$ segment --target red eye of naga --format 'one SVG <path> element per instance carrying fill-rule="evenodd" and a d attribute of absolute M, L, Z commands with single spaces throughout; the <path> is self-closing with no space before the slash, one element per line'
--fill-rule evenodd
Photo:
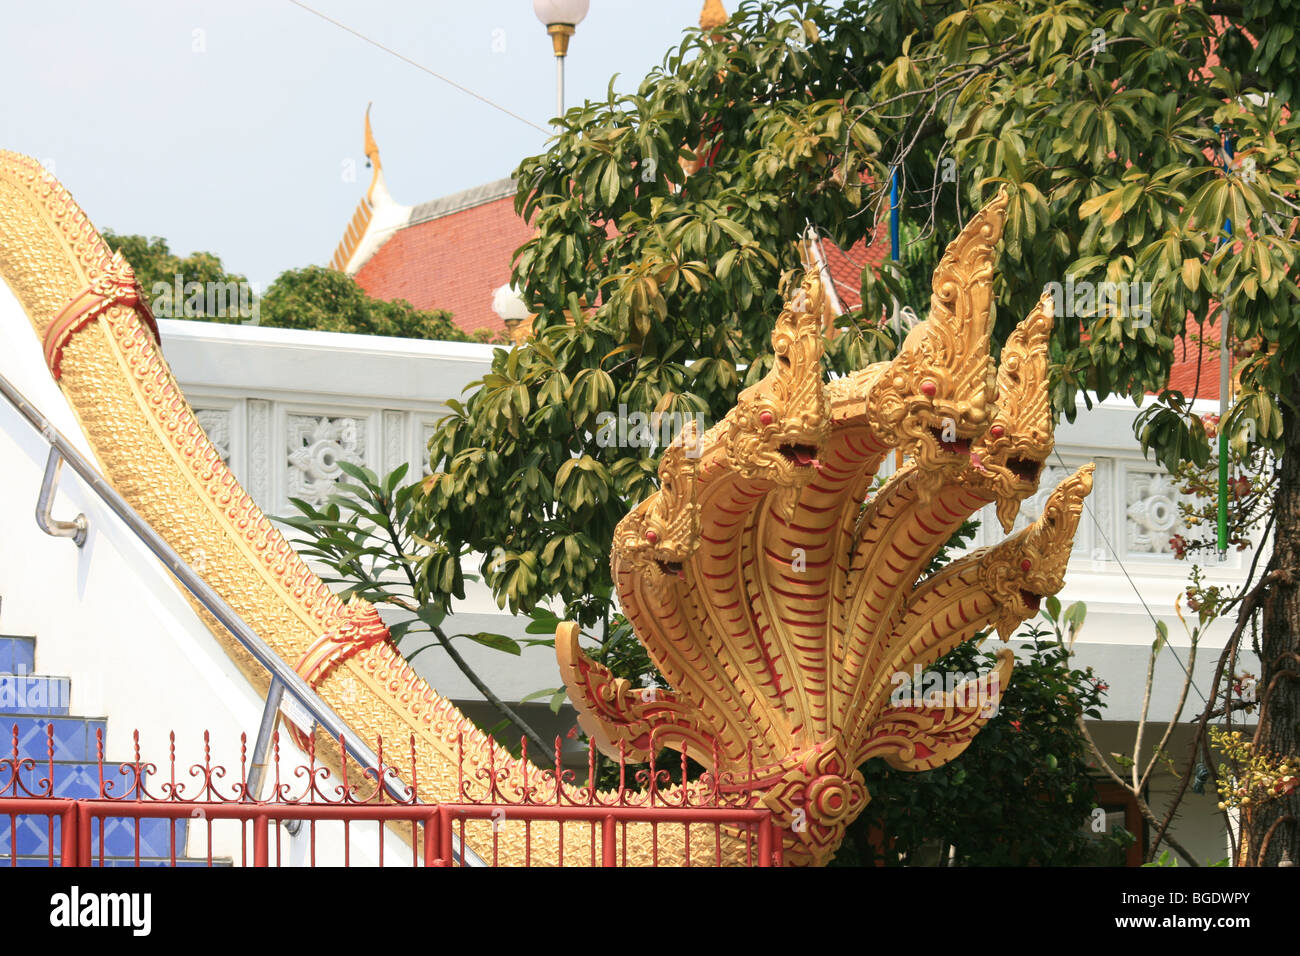
<path fill-rule="evenodd" d="M 925 381 L 921 383 L 920 390 L 925 396 L 932 398 L 937 394 L 937 387 L 935 383 L 931 381 Z"/>
<path fill-rule="evenodd" d="M 1003 427 L 999 425 L 994 425 L 989 430 L 991 436 L 997 438 L 1002 437 L 1004 433 Z"/>
<path fill-rule="evenodd" d="M 1028 572 L 1032 569 L 1032 564 L 1030 560 L 1026 558 L 1022 560 L 1021 564 L 1021 568 L 1023 572 Z"/>
<path fill-rule="evenodd" d="M 773 420 L 773 414 L 769 411 L 764 411 L 760 413 L 759 419 L 762 425 L 767 426 L 772 424 Z"/>
<path fill-rule="evenodd" d="M 646 532 L 645 536 L 647 541 L 653 544 L 657 542 L 658 537 L 657 533 L 652 530 Z"/>

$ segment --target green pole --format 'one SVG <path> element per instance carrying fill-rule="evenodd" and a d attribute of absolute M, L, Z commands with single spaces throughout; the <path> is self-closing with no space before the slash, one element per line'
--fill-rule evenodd
<path fill-rule="evenodd" d="M 1221 315 L 1220 380 L 1220 413 L 1218 439 L 1218 484 L 1217 539 L 1219 561 L 1225 561 L 1227 556 L 1227 510 L 1229 451 L 1229 436 L 1225 426 L 1228 413 L 1231 383 L 1230 378 L 1230 351 L 1228 347 L 1228 311 L 1225 305 Z"/>
<path fill-rule="evenodd" d="M 1218 555 L 1220 562 L 1226 561 L 1227 553 L 1227 508 L 1229 451 L 1230 447 L 1226 424 L 1230 401 L 1231 379 L 1230 373 L 1231 353 L 1229 347 L 1229 312 L 1226 301 L 1222 305 L 1220 336 L 1220 411 L 1218 440 L 1218 486 L 1217 537 Z M 1225 166 L 1231 163 L 1233 156 L 1233 145 L 1230 137 L 1224 137 L 1222 143 L 1226 161 Z M 1226 232 L 1230 238 L 1232 234 L 1232 223 L 1229 218 L 1225 223 Z"/>

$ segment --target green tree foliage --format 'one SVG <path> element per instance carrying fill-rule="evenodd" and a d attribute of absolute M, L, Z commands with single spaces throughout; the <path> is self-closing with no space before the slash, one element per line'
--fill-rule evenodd
<path fill-rule="evenodd" d="M 1256 3 L 1245 21 L 1265 37 L 1243 78 L 1222 69 L 1199 74 L 1216 27 L 1201 4 L 1132 11 L 1113 5 L 847 3 L 836 8 L 814 3 L 745 3 L 716 39 L 693 30 L 634 93 L 568 111 L 552 149 L 519 165 L 517 207 L 539 230 L 517 253 L 515 279 L 537 316 L 537 343 L 499 358 L 480 389 L 448 419 L 432 444 L 434 462 L 447 464 L 430 497 L 437 531 L 454 546 L 486 552 L 504 542 L 509 559 L 489 578 L 505 600 L 525 610 L 552 593 L 570 602 L 608 580 L 602 556 L 614 523 L 653 483 L 649 449 L 597 448 L 593 419 L 602 410 L 723 414 L 741 387 L 766 371 L 767 335 L 781 302 L 781 276 L 799 264 L 794 242 L 811 225 L 843 247 L 872 236 L 893 167 L 901 173 L 908 221 L 924 225 L 917 239 L 935 251 L 1004 182 L 1013 192 L 998 271 L 1003 334 L 1052 281 L 1134 282 L 1152 290 L 1152 321 L 1107 313 L 1062 317 L 1054 346 L 1054 402 L 1070 418 L 1083 388 L 1135 397 L 1163 388 L 1186 315 L 1208 320 L 1212 303 L 1228 298 L 1238 337 L 1285 335 L 1295 287 L 1286 276 L 1295 244 L 1280 234 L 1299 168 L 1288 149 L 1296 123 L 1283 117 L 1281 94 L 1256 107 L 1243 84 L 1290 91 L 1290 55 Z M 904 269 L 862 274 L 863 309 L 845 318 L 826 362 L 839 372 L 888 355 L 894 342 L 878 320 L 909 292 Z M 1167 462 L 1209 455 L 1205 433 L 1178 393 L 1168 392 L 1144 425 L 1143 440 Z M 1276 392 L 1280 363 L 1255 360 L 1245 374 L 1262 441 L 1280 436 Z M 1234 132 L 1238 154 L 1252 157 L 1251 176 L 1226 175 L 1207 151 L 1218 143 L 1214 125 Z M 1218 245 L 1227 217 L 1259 228 L 1239 256 Z M 505 506 L 487 514 L 474 503 L 504 495 Z M 688 177 L 678 163 L 682 158 L 707 164 Z"/>
<path fill-rule="evenodd" d="M 343 586 L 338 591 L 344 601 L 359 597 L 378 606 L 405 612 L 405 619 L 389 626 L 390 637 L 409 662 L 424 650 L 439 646 L 504 720 L 533 742 L 534 754 L 550 764 L 554 758 L 548 743 L 484 682 L 459 652 L 457 641 L 471 641 L 518 657 L 524 645 L 554 645 L 554 637 L 521 641 L 490 633 L 447 634 L 442 627 L 446 615 L 430 595 L 451 585 L 446 554 L 410 529 L 418 485 L 401 485 L 408 467 L 405 463 L 383 477 L 346 461 L 339 463 L 345 477 L 337 482 L 328 502 L 319 509 L 298 498 L 289 499 L 299 514 L 279 519 L 301 533 L 294 543 L 299 553 L 329 569 L 323 579 L 330 584 Z"/>
<path fill-rule="evenodd" d="M 227 300 L 225 308 L 209 313 L 207 297 L 201 296 L 189 299 L 183 294 L 178 298 L 174 293 L 178 278 L 183 291 L 185 283 L 198 283 L 204 286 L 233 284 L 237 286 L 248 283 L 243 275 L 226 271 L 219 257 L 207 252 L 195 252 L 183 257 L 172 252 L 164 238 L 127 234 L 120 235 L 106 229 L 102 236 L 110 249 L 121 253 L 132 266 L 137 280 L 158 317 L 233 323 L 246 321 Z"/>
<path fill-rule="evenodd" d="M 172 253 L 165 239 L 105 231 L 104 238 L 113 251 L 120 251 L 130 264 L 157 317 L 192 319 L 217 322 L 450 341 L 487 341 L 491 334 L 483 331 L 471 337 L 458 328 L 446 310 L 420 310 L 403 300 L 387 301 L 371 297 L 348 274 L 314 265 L 282 272 L 259 299 L 241 274 L 226 272 L 220 258 L 209 252 L 196 252 L 184 257 Z M 244 305 L 256 305 L 255 315 L 233 307 L 240 292 L 234 292 L 223 309 L 205 295 L 191 297 L 183 290 L 189 282 L 208 286 L 243 287 Z M 174 292 L 178 279 L 183 292 L 178 297 Z"/>
<path fill-rule="evenodd" d="M 1097 844 L 1088 838 L 1086 828 L 1097 802 L 1089 768 L 1090 752 L 1075 723 L 1079 713 L 1098 719 L 1102 692 L 1091 670 L 1072 669 L 1066 649 L 1045 637 L 1040 628 L 1029 629 L 1027 654 L 1020 655 L 996 713 L 961 756 L 934 770 L 915 773 L 890 769 L 882 760 L 871 761 L 861 767 L 871 801 L 863 815 L 852 825 L 835 863 L 839 865 L 947 865 L 952 846 L 951 864 L 965 866 L 1083 865 L 1097 858 Z M 936 672 L 986 672 L 996 665 L 995 654 L 968 642 L 933 665 Z"/>
<path fill-rule="evenodd" d="M 370 297 L 351 276 L 319 265 L 284 271 L 274 281 L 261 299 L 261 325 L 279 327 L 451 341 L 469 341 L 470 337 L 453 324 L 450 312 L 419 310 L 403 300 L 391 302 Z"/>

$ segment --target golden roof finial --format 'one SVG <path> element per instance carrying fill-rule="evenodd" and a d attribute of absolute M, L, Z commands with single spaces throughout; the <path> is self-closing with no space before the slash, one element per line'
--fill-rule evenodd
<path fill-rule="evenodd" d="M 372 177 L 365 196 L 360 202 L 331 260 L 331 268 L 343 272 L 365 235 L 373 216 L 376 189 L 382 184 L 382 169 L 379 153 L 370 122 L 370 110 L 373 103 L 368 103 L 364 123 L 364 152 L 372 169 Z M 387 191 L 385 187 L 380 194 L 386 197 Z"/>
<path fill-rule="evenodd" d="M 714 30 L 724 25 L 729 19 L 721 0 L 705 0 L 699 20 L 701 30 Z"/>
<path fill-rule="evenodd" d="M 364 153 L 372 165 L 376 176 L 381 166 L 378 148 L 373 133 L 370 121 L 370 110 L 373 104 L 368 103 L 365 115 L 364 136 Z"/>

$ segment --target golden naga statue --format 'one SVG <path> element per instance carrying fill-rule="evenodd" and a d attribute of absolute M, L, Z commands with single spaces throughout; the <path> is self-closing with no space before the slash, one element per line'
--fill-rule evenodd
<path fill-rule="evenodd" d="M 686 434 L 667 450 L 658 469 L 662 488 L 630 512 L 616 529 L 611 567 L 622 608 L 672 690 L 643 692 L 591 661 L 579 647 L 576 625 L 563 624 L 556 635 L 562 673 L 584 729 L 604 751 L 643 760 L 663 746 L 716 757 L 726 778 L 759 791 L 786 831 L 786 861 L 824 864 L 870 799 L 857 768 L 873 756 L 910 771 L 934 768 L 960 755 L 993 713 L 1011 672 L 1013 654 L 1004 648 L 995 671 L 934 701 L 891 704 L 897 676 L 917 673 L 978 632 L 996 628 L 1003 639 L 1037 612 L 1041 598 L 1059 591 L 1094 467 L 1088 464 L 1054 490 L 1036 522 L 998 545 L 972 553 L 919 581 L 935 554 L 970 515 L 991 502 L 1008 533 L 1022 501 L 1037 492 L 1041 467 L 1054 445 L 1047 393 L 1047 346 L 1054 317 L 1046 295 L 1006 342 L 996 374 L 991 356 L 993 254 L 1008 203 L 1005 191 L 979 213 L 948 248 L 934 275 L 930 316 L 909 333 L 898 357 L 827 383 L 822 374 L 822 289 L 811 272 L 778 318 L 772 335 L 773 369 L 706 435 Z M 888 452 L 898 446 L 910 457 L 873 495 L 874 478 Z"/>
<path fill-rule="evenodd" d="M 1053 437 L 1046 395 L 1046 345 L 1053 315 L 1045 298 L 1005 345 L 996 376 L 990 357 L 992 252 L 1001 232 L 1007 197 L 999 196 L 957 237 L 936 272 L 930 318 L 912 331 L 897 359 L 828 383 L 821 377 L 821 289 L 807 277 L 775 324 L 773 371 L 706 435 L 688 434 L 662 457 L 660 490 L 628 514 L 617 530 L 612 559 L 620 603 L 673 690 L 648 692 L 631 688 L 585 658 L 570 624 L 556 635 L 561 668 L 583 725 L 601 746 L 637 757 L 666 746 L 719 760 L 717 778 L 745 793 L 758 792 L 785 828 L 785 861 L 824 863 L 869 798 L 856 767 L 876 755 L 906 770 L 931 768 L 958 755 L 985 722 L 1012 668 L 1006 651 L 994 672 L 937 700 L 904 707 L 892 700 L 892 676 L 923 668 L 975 633 L 996 627 L 1004 638 L 1060 586 L 1091 475 L 1090 465 L 1056 488 L 1038 521 L 995 547 L 966 556 L 918 583 L 932 556 L 968 515 L 992 502 L 1008 530 L 1021 501 L 1033 494 Z M 155 325 L 129 266 L 115 255 L 59 182 L 28 157 L 0 151 L 0 273 L 29 319 L 49 366 L 112 486 L 178 553 L 206 555 L 202 576 L 364 739 L 412 742 L 421 800 L 446 804 L 550 788 L 570 804 L 590 803 L 593 794 L 524 760 L 510 759 L 402 659 L 374 607 L 362 600 L 344 603 L 317 577 L 240 486 L 200 427 L 162 354 Z M 588 823 L 545 821 L 496 831 L 494 820 L 474 819 L 464 825 L 469 847 L 491 847 L 500 864 L 585 865 L 585 855 L 563 852 L 590 839 Z M 622 830 L 622 856 L 631 864 L 746 862 L 746 847 L 737 837 L 715 848 L 662 825 L 631 821 Z M 219 624 L 199 613 L 253 686 L 265 691 L 268 676 Z M 875 473 L 894 447 L 911 459 L 872 495 Z M 328 760 L 329 742 L 320 739 L 316 753 Z"/>

